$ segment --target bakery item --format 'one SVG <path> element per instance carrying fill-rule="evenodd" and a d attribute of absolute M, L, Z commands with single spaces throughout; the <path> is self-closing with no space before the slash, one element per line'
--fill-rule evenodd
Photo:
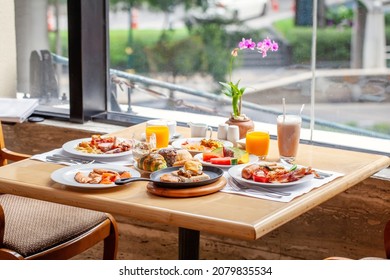
<path fill-rule="evenodd" d="M 176 162 L 177 154 L 177 150 L 173 148 L 163 148 L 158 150 L 158 153 L 163 156 L 166 162 L 168 167 L 174 166 L 172 165 Z"/>
<path fill-rule="evenodd" d="M 139 159 L 137 164 L 138 168 L 143 170 L 152 172 L 155 171 L 165 168 L 167 168 L 167 164 L 163 156 L 155 152 L 154 152 L 139 158 Z"/>
<path fill-rule="evenodd" d="M 176 154 L 175 163 L 174 161 L 173 166 L 183 166 L 185 162 L 189 160 L 193 160 L 193 157 L 189 151 L 184 149 L 178 149 L 180 150 L 176 150 Z"/>
<path fill-rule="evenodd" d="M 201 163 L 198 161 L 193 160 L 189 160 L 184 163 L 183 167 L 176 171 L 174 171 L 168 174 L 164 174 L 160 177 L 160 181 L 163 182 L 175 183 L 190 182 L 197 182 L 206 180 L 210 179 L 210 176 L 203 172 L 203 168 Z"/>

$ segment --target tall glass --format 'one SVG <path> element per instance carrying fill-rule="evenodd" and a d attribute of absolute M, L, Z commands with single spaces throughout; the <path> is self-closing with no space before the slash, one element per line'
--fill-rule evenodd
<path fill-rule="evenodd" d="M 266 131 L 258 131 L 251 130 L 246 133 L 246 150 L 249 154 L 253 154 L 258 156 L 261 160 L 264 160 L 268 154 L 270 139 L 269 133 Z"/>
<path fill-rule="evenodd" d="M 289 162 L 294 162 L 297 154 L 299 145 L 300 137 L 300 133 L 302 120 L 299 115 L 279 115 L 277 118 L 277 136 L 279 153 L 281 160 Z"/>
<path fill-rule="evenodd" d="M 152 134 L 155 134 L 156 140 L 156 148 L 163 148 L 168 146 L 169 142 L 169 130 L 168 126 L 161 125 L 163 126 L 147 126 L 146 129 L 146 139 L 148 143 L 149 141 L 149 139 Z"/>

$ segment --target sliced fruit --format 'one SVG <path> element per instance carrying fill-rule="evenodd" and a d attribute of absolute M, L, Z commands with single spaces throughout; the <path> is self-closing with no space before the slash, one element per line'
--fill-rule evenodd
<path fill-rule="evenodd" d="M 227 157 L 223 157 L 219 158 L 212 158 L 210 161 L 210 163 L 220 165 L 237 165 L 238 163 L 238 162 L 237 158 Z"/>
<path fill-rule="evenodd" d="M 248 163 L 249 161 L 249 154 L 244 150 L 240 149 L 236 147 L 222 147 L 215 149 L 210 152 L 207 152 L 203 153 L 203 161 L 209 162 L 214 158 L 236 158 L 238 162 L 237 164 L 241 164 Z"/>
<path fill-rule="evenodd" d="M 249 161 L 249 153 L 244 150 L 240 149 L 236 147 L 229 147 L 226 149 L 230 149 L 228 150 L 233 151 L 233 156 L 231 157 L 237 158 L 238 162 L 238 164 L 242 164 L 250 162 Z"/>
<path fill-rule="evenodd" d="M 221 147 L 216 149 L 215 149 L 209 152 L 207 152 L 203 153 L 203 161 L 209 162 L 212 158 L 219 158 L 224 157 L 223 147 Z"/>

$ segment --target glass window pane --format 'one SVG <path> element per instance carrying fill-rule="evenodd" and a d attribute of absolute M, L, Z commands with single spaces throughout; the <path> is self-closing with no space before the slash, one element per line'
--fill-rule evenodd
<path fill-rule="evenodd" d="M 57 0 L 53 1 L 41 0 L 15 0 L 15 18 L 17 53 L 17 67 L 18 71 L 17 90 L 20 96 L 34 98 L 38 98 L 41 106 L 50 110 L 54 109 L 65 112 L 69 112 L 69 77 L 68 72 L 67 14 L 67 1 Z"/>
<path fill-rule="evenodd" d="M 378 28 L 378 22 L 385 19 L 386 7 L 368 11 L 366 7 L 356 6 L 355 1 L 318 1 L 315 87 L 312 87 L 312 44 L 313 0 L 283 1 L 253 1 L 225 1 L 204 1 L 202 6 L 186 6 L 182 4 L 168 6 L 130 5 L 123 1 L 110 1 L 110 50 L 111 68 L 116 77 L 124 78 L 132 84 L 129 92 L 122 83 L 122 89 L 116 85 L 111 85 L 122 111 L 130 113 L 145 108 L 156 108 L 228 117 L 233 110 L 230 99 L 221 93 L 221 82 L 240 82 L 240 86 L 246 88 L 243 98 L 243 113 L 256 121 L 275 124 L 276 115 L 282 113 L 282 97 L 286 100 L 287 113 L 299 113 L 303 103 L 304 127 L 308 128 L 311 118 L 315 116 L 315 129 L 379 137 L 390 137 L 389 122 L 386 113 L 389 109 L 388 78 L 385 54 L 385 43 L 378 45 L 385 37 L 385 24 Z M 280 45 L 278 52 L 269 52 L 265 58 L 256 51 L 240 50 L 230 75 L 231 52 L 243 38 L 251 38 L 257 42 L 269 37 Z M 366 11 L 366 26 L 374 26 L 375 30 L 366 34 L 380 33 L 374 40 L 367 36 L 364 42 L 365 28 L 357 28 L 357 21 L 361 21 L 361 14 Z M 312 97 L 315 105 L 311 111 Z M 376 54 L 383 52 L 382 58 Z M 370 47 L 370 42 L 377 42 Z"/>

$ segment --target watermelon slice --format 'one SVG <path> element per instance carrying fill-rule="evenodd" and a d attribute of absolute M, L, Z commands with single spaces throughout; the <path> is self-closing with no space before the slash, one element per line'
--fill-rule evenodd
<path fill-rule="evenodd" d="M 237 159 L 236 158 L 228 157 L 223 157 L 219 158 L 212 158 L 210 161 L 211 164 L 222 165 L 237 165 L 238 163 Z"/>
<path fill-rule="evenodd" d="M 210 152 L 207 152 L 203 153 L 203 161 L 210 162 L 211 162 L 212 159 L 217 158 L 234 158 L 237 160 L 237 164 L 249 163 L 249 154 L 244 150 L 242 150 L 236 147 L 220 147 L 216 149 L 215 149 Z M 227 164 L 230 165 L 232 164 Z"/>

